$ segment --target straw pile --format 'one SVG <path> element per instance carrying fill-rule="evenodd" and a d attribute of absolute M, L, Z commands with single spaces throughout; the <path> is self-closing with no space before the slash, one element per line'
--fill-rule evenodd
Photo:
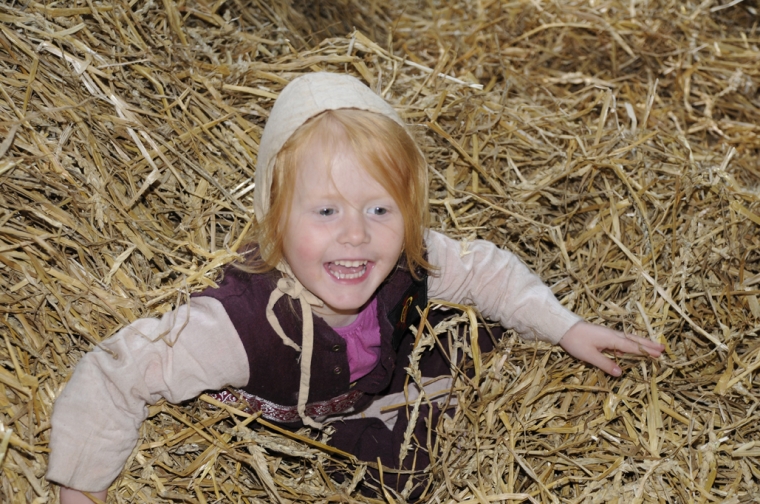
<path fill-rule="evenodd" d="M 506 337 L 495 353 L 483 355 L 456 335 L 450 343 L 469 354 L 462 366 L 475 368 L 475 379 L 460 378 L 454 393 L 463 407 L 440 426 L 427 502 L 749 502 L 760 498 L 760 435 L 757 430 L 760 306 L 760 39 L 756 1 L 627 0 L 403 2 L 264 2 L 257 0 L 104 2 L 89 0 L 44 4 L 31 0 L 0 5 L 0 274 L 2 305 L 0 353 L 0 502 L 54 502 L 58 493 L 44 478 L 51 406 L 82 354 L 135 318 L 162 314 L 213 281 L 221 266 L 231 261 L 251 219 L 253 168 L 263 124 L 280 88 L 304 71 L 327 70 L 356 74 L 394 103 L 413 126 L 430 160 L 433 226 L 461 239 L 486 238 L 516 253 L 535 269 L 568 307 L 590 320 L 668 343 L 661 360 L 621 358 L 624 376 L 614 380 L 548 346 Z M 357 491 L 367 467 L 315 445 L 324 434 L 285 435 L 234 408 L 212 408 L 204 398 L 184 405 L 157 404 L 141 432 L 141 441 L 110 494 L 118 502 L 224 502 L 373 500 Z M 464 306 L 453 321 L 421 333 L 421 343 L 471 323 Z M 386 488 L 367 478 L 377 500 L 405 500 L 406 489 Z"/>

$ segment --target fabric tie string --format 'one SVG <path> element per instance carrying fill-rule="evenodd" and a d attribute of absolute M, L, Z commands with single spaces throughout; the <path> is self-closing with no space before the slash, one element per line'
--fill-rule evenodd
<path fill-rule="evenodd" d="M 273 329 L 280 337 L 285 345 L 301 352 L 300 363 L 300 379 L 297 406 L 298 414 L 306 426 L 322 429 L 322 424 L 308 416 L 305 412 L 309 391 L 314 334 L 312 306 L 322 307 L 324 303 L 316 296 L 309 291 L 296 279 L 287 263 L 281 261 L 276 268 L 285 275 L 278 280 L 276 289 L 271 293 L 266 310 L 266 317 Z M 302 345 L 300 346 L 285 334 L 274 312 L 274 306 L 284 294 L 299 301 L 302 313 L 303 325 Z"/>

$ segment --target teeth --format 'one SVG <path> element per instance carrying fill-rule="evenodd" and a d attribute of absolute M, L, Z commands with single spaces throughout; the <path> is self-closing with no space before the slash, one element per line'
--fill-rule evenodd
<path fill-rule="evenodd" d="M 367 261 L 357 261 L 337 260 L 339 261 L 334 261 L 334 264 L 341 266 L 348 267 L 357 267 L 366 265 Z"/>
<path fill-rule="evenodd" d="M 333 274 L 336 278 L 341 279 L 352 279 L 359 278 L 363 275 L 366 270 L 364 269 L 359 273 L 350 274 L 336 273 L 334 272 Z"/>
<path fill-rule="evenodd" d="M 358 272 L 346 273 L 335 271 L 331 268 L 329 268 L 331 274 L 338 279 L 356 279 L 361 277 L 367 272 L 367 260 L 361 261 L 338 260 L 333 262 L 333 265 L 350 268 L 361 268 Z"/>

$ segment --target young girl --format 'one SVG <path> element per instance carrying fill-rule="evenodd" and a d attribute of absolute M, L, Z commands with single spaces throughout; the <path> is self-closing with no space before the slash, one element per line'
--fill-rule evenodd
<path fill-rule="evenodd" d="M 139 319 L 83 357 L 54 407 L 47 478 L 62 485 L 61 502 L 90 502 L 80 491 L 91 492 L 102 501 L 137 442 L 138 431 L 150 405 L 163 398 L 174 403 L 194 397 L 205 391 L 234 386 L 253 409 L 261 410 L 264 417 L 296 428 L 304 424 L 319 428 L 328 417 L 339 418 L 331 443 L 364 459 L 398 465 L 398 444 L 403 420 L 378 413 L 384 396 L 397 392 L 411 346 L 408 330 L 416 310 L 430 298 L 474 304 L 484 315 L 527 336 L 558 344 L 571 354 L 617 377 L 622 371 L 601 351 L 661 355 L 662 345 L 584 322 L 561 306 L 549 289 L 514 256 L 485 241 L 461 244 L 427 228 L 427 172 L 425 160 L 392 107 L 357 80 L 344 74 L 316 73 L 297 78 L 284 89 L 273 108 L 261 140 L 256 171 L 254 207 L 257 226 L 246 263 L 227 270 L 219 288 L 206 290 L 161 319 Z"/>

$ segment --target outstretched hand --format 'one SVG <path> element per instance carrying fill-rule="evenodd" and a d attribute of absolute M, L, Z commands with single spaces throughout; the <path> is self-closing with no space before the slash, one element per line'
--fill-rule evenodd
<path fill-rule="evenodd" d="M 601 352 L 608 350 L 620 355 L 626 353 L 659 357 L 665 349 L 664 345 L 637 336 L 626 334 L 601 326 L 581 321 L 572 326 L 563 336 L 559 342 L 560 346 L 571 355 L 579 359 L 595 366 L 613 376 L 620 376 L 622 371 L 616 363 Z"/>

